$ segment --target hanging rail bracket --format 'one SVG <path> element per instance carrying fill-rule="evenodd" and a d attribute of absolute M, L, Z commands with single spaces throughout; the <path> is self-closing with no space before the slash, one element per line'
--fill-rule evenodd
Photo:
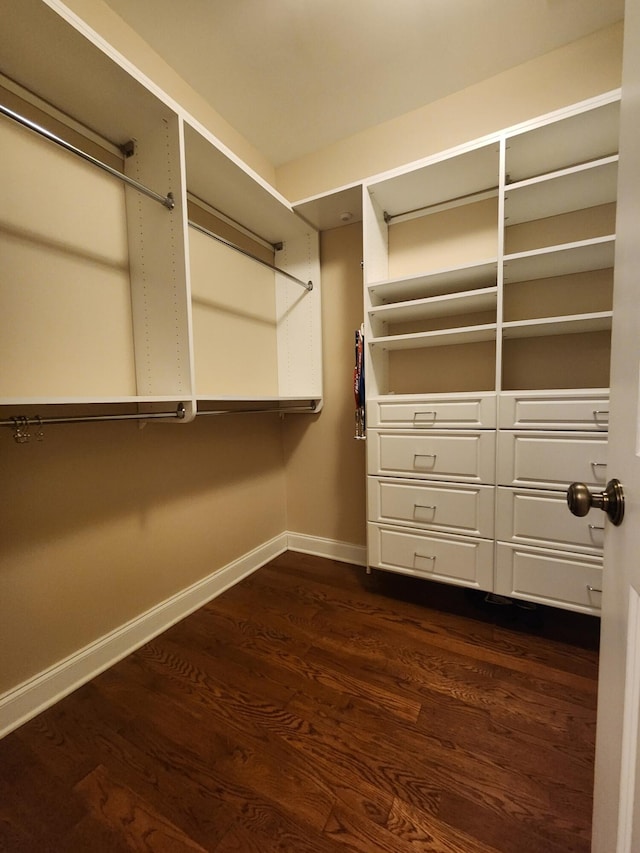
<path fill-rule="evenodd" d="M 119 147 L 124 158 L 128 159 L 134 155 L 136 150 L 135 141 L 131 139 Z"/>

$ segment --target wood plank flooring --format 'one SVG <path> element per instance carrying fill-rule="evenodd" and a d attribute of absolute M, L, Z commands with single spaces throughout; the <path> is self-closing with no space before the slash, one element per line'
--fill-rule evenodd
<path fill-rule="evenodd" d="M 548 609 L 537 612 L 485 604 L 483 595 L 384 573 L 367 576 L 362 569 L 289 551 L 0 742 L 0 851 L 208 851 L 212 853 L 328 853 L 333 850 L 375 853 L 588 853 L 590 844 L 597 673 L 598 623 L 594 618 Z"/>

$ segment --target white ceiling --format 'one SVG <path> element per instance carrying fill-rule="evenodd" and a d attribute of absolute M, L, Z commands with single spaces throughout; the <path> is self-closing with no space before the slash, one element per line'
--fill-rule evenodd
<path fill-rule="evenodd" d="M 230 123 L 277 166 L 487 78 L 621 20 L 625 0 L 178 0 L 105 0 L 108 5 L 138 32 L 172 67 Z"/>

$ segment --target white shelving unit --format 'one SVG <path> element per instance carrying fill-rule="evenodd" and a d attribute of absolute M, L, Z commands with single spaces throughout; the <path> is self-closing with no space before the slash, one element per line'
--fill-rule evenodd
<path fill-rule="evenodd" d="M 515 322 L 503 322 L 503 339 L 526 338 L 553 335 L 561 335 L 610 330 L 612 313 L 608 312 L 595 312 L 591 314 L 580 314 L 573 317 L 553 317 Z"/>
<path fill-rule="evenodd" d="M 589 613 L 598 613 L 602 557 L 602 519 L 571 517 L 564 495 L 571 480 L 605 484 L 609 345 L 612 311 L 619 92 L 613 92 L 364 182 L 363 192 L 369 520 L 369 565 Z"/>
<path fill-rule="evenodd" d="M 603 269 L 613 268 L 614 261 L 615 235 L 609 235 L 601 237 L 522 253 L 506 255 L 503 262 L 503 277 L 505 285 L 513 282 L 528 281 Z"/>
<path fill-rule="evenodd" d="M 618 156 L 612 156 L 594 162 L 582 164 L 547 175 L 543 175 L 509 185 L 505 193 L 505 224 L 510 227 L 515 224 L 533 221 L 614 202 L 616 198 Z"/>
<path fill-rule="evenodd" d="M 425 298 L 387 305 L 379 308 L 373 308 L 368 312 L 373 323 L 380 323 L 384 324 L 415 320 L 457 315 L 495 309 L 497 298 L 497 287 L 490 287 L 480 289 Z"/>
<path fill-rule="evenodd" d="M 469 327 L 465 327 L 429 332 L 381 337 L 371 337 L 370 342 L 371 349 L 380 348 L 385 351 L 392 351 L 444 346 L 494 340 L 496 336 L 496 324 L 487 324 Z"/>
<path fill-rule="evenodd" d="M 180 413 L 184 423 L 202 409 L 243 407 L 320 409 L 322 396 L 318 231 L 294 212 L 290 204 L 181 107 L 100 38 L 59 0 L 26 0 L 3 9 L 0 50 L 3 57 L 0 105 L 38 124 L 44 135 L 2 113 L 0 120 L 4 157 L 2 184 L 8 188 L 0 226 L 5 262 L 0 289 L 4 310 L 0 314 L 0 400 L 5 418 L 32 412 L 34 406 L 104 406 L 111 411 Z M 194 243 L 210 239 L 188 227 L 192 215 L 222 228 L 221 236 L 276 268 L 270 270 L 246 257 L 236 263 L 237 251 L 217 241 L 215 253 L 203 248 L 195 262 Z M 42 137 L 56 136 L 148 188 L 166 204 Z M 32 355 L 26 371 L 23 355 Z"/>
<path fill-rule="evenodd" d="M 383 304 L 390 303 L 396 304 L 400 302 L 436 294 L 442 295 L 464 292 L 469 290 L 494 287 L 497 277 L 497 259 L 492 259 L 485 262 L 447 269 L 428 274 L 395 279 L 378 283 L 372 283 L 367 287 L 373 305 L 375 300 Z"/>

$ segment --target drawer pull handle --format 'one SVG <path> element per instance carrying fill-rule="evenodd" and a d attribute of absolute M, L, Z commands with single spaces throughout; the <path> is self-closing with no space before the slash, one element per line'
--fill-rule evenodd
<path fill-rule="evenodd" d="M 418 411 L 414 412 L 413 419 L 414 425 L 416 422 L 421 423 L 425 423 L 422 421 L 417 420 L 423 416 L 429 416 L 429 423 L 435 423 L 437 416 L 437 412 L 434 410 L 428 411 Z"/>
<path fill-rule="evenodd" d="M 598 467 L 607 467 L 607 463 L 603 462 L 590 461 L 590 465 L 595 468 Z"/>
<path fill-rule="evenodd" d="M 589 524 L 588 527 L 591 530 L 595 530 L 604 531 L 606 527 L 592 524 Z"/>
<path fill-rule="evenodd" d="M 590 585 L 586 585 L 587 590 L 590 592 L 602 593 L 602 589 L 598 588 L 596 588 Z"/>
<path fill-rule="evenodd" d="M 596 418 L 600 415 L 609 415 L 609 410 L 593 410 L 593 414 Z"/>
<path fill-rule="evenodd" d="M 433 461 L 430 467 L 434 467 L 436 462 L 437 454 L 415 453 L 413 463 L 414 467 L 422 467 L 416 463 L 419 458 L 433 459 Z"/>
<path fill-rule="evenodd" d="M 418 510 L 429 511 L 431 512 L 431 521 L 435 518 L 436 509 L 436 505 L 424 505 L 414 504 L 414 508 L 413 517 L 419 520 L 424 520 L 419 517 Z"/>
<path fill-rule="evenodd" d="M 435 555 L 427 555 L 421 554 L 417 552 L 414 552 L 414 559 L 417 558 L 433 561 L 431 562 L 435 563 L 436 557 Z"/>

